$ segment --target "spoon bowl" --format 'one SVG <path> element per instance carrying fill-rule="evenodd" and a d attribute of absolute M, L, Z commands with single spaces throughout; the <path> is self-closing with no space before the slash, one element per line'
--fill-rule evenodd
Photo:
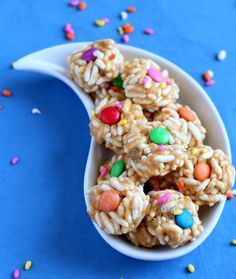
<path fill-rule="evenodd" d="M 177 66 L 163 58 L 152 53 L 138 48 L 124 45 L 118 45 L 118 47 L 123 54 L 126 60 L 137 57 L 141 57 L 151 59 L 157 63 L 163 68 L 169 69 L 170 76 L 174 78 L 180 88 L 180 98 L 179 102 L 188 105 L 194 109 L 199 116 L 204 126 L 207 130 L 207 137 L 205 143 L 213 147 L 222 149 L 231 160 L 231 153 L 229 141 L 226 130 L 221 118 L 214 105 L 202 87 L 185 72 Z M 210 234 L 216 225 L 224 208 L 225 200 L 212 207 L 201 207 L 200 214 L 204 230 L 200 237 L 194 242 L 189 243 L 185 246 L 174 249 L 167 247 L 149 249 L 136 247 L 122 238 L 121 237 L 109 235 L 104 232 L 94 223 L 94 225 L 101 236 L 108 244 L 118 251 L 133 258 L 144 260 L 153 261 L 170 260 L 184 255 L 190 252 L 199 246 Z M 85 46 L 88 42 L 79 43 L 67 44 L 53 47 L 39 51 L 24 57 L 12 64 L 13 68 L 19 70 L 25 70 L 37 72 L 49 75 L 58 78 L 68 85 L 75 92 L 82 102 L 90 118 L 90 113 L 94 106 L 91 98 L 85 93 L 70 79 L 67 64 L 67 57 L 76 50 Z M 96 180 L 100 165 L 110 158 L 111 152 L 91 139 L 90 149 L 88 156 L 84 178 L 84 196 L 87 207 L 88 201 L 87 192 L 88 188 L 96 184 Z"/>

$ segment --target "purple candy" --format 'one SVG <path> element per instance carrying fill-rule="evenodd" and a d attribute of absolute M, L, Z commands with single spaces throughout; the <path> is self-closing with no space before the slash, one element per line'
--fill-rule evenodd
<path fill-rule="evenodd" d="M 164 81 L 164 78 L 161 72 L 155 69 L 151 68 L 149 70 L 148 68 L 147 75 L 151 77 L 153 81 L 158 82 L 160 83 Z"/>
<path fill-rule="evenodd" d="M 86 61 L 86 62 L 95 61 L 97 57 L 92 54 L 97 50 L 99 49 L 97 48 L 91 48 L 87 50 L 83 53 L 82 58 L 82 59 Z"/>

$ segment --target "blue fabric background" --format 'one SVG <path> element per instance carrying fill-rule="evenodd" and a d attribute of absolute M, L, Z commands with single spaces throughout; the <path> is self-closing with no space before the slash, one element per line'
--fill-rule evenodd
<path fill-rule="evenodd" d="M 0 32 L 1 36 L 0 53 L 0 89 L 11 89 L 14 95 L 11 99 L 0 96 L 0 104 L 4 104 L 4 109 L 0 111 L 0 279 L 10 278 L 12 269 L 22 266 L 27 259 L 31 259 L 33 263 L 32 270 L 23 273 L 21 278 L 42 279 L 107 278 L 164 278 L 235 278 L 236 267 L 235 262 L 236 249 L 228 244 L 236 235 L 236 208 L 234 200 L 228 201 L 223 214 L 215 230 L 203 245 L 187 256 L 167 262 L 142 262 L 123 256 L 108 246 L 96 232 L 86 213 L 82 189 L 84 169 L 90 140 L 87 116 L 78 98 L 68 87 L 55 79 L 26 72 L 17 72 L 9 68 L 11 62 L 27 54 L 46 47 L 66 43 L 62 29 L 65 23 L 71 22 L 76 31 L 77 41 L 84 41 L 110 37 L 120 42 L 116 29 L 122 23 L 118 15 L 126 6 L 136 5 L 137 13 L 130 15 L 128 21 L 135 26 L 135 33 L 131 35 L 130 44 L 152 51 L 170 60 L 180 66 L 202 84 L 201 73 L 211 68 L 215 73 L 216 86 L 206 89 L 221 114 L 229 134 L 235 163 L 236 148 L 234 144 L 236 139 L 235 127 L 236 105 L 235 90 L 236 62 L 236 5 L 234 0 L 181 0 L 129 1 L 87 0 L 88 8 L 85 12 L 79 12 L 67 6 L 67 0 L 0 0 Z M 217 62 L 213 57 L 219 49 L 226 49 L 229 57 L 223 62 Z M 94 20 L 110 17 L 110 23 L 101 29 L 93 25 Z M 193 274 L 187 274 L 184 267 L 190 263 L 194 264 L 197 271 Z M 145 36 L 142 31 L 149 26 L 155 30 L 155 36 Z M 13 167 L 9 162 L 13 156 L 20 156 L 21 160 L 19 164 Z M 42 110 L 42 115 L 32 115 L 31 110 L 35 106 Z"/>

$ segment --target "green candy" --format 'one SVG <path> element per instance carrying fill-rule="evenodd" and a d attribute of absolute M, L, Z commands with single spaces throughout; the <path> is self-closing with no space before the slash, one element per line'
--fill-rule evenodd
<path fill-rule="evenodd" d="M 150 132 L 149 136 L 151 141 L 157 144 L 164 144 L 168 143 L 168 142 L 170 139 L 170 133 L 164 128 L 153 128 Z"/>
<path fill-rule="evenodd" d="M 112 79 L 112 85 L 118 87 L 123 88 L 123 81 L 121 77 L 122 76 L 120 76 L 116 77 L 113 81 Z"/>
<path fill-rule="evenodd" d="M 124 171 L 126 167 L 125 164 L 126 163 L 122 160 L 117 160 L 113 165 L 111 169 L 111 172 L 110 173 L 111 177 L 119 177 Z"/>

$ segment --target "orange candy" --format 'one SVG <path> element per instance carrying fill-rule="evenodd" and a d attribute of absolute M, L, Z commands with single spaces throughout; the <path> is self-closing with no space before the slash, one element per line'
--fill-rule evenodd
<path fill-rule="evenodd" d="M 127 12 L 131 13 L 136 12 L 136 8 L 134 7 L 128 7 L 127 10 Z"/>
<path fill-rule="evenodd" d="M 185 186 L 183 181 L 180 180 L 177 185 L 177 187 L 179 191 L 183 190 Z"/>
<path fill-rule="evenodd" d="M 117 191 L 113 190 L 107 190 L 102 193 L 100 197 L 98 206 L 99 210 L 106 212 L 113 211 L 115 211 L 118 207 L 120 203 L 121 199 Z"/>
<path fill-rule="evenodd" d="M 207 81 L 211 80 L 211 76 L 209 72 L 205 72 L 205 74 L 204 72 L 202 76 L 205 81 Z"/>
<path fill-rule="evenodd" d="M 126 28 L 131 27 L 131 24 L 129 23 L 125 23 L 123 26 L 123 28 Z"/>
<path fill-rule="evenodd" d="M 192 121 L 196 120 L 196 117 L 193 112 L 189 109 L 185 107 L 181 107 L 178 111 L 179 114 L 181 118 L 183 118 L 188 121 Z"/>
<path fill-rule="evenodd" d="M 171 111 L 166 109 L 163 111 L 163 112 L 168 115 L 171 114 Z"/>
<path fill-rule="evenodd" d="M 233 199 L 234 197 L 235 196 L 231 193 L 227 193 L 227 199 Z"/>
<path fill-rule="evenodd" d="M 110 60 L 112 60 L 116 57 L 115 53 L 112 53 L 109 57 Z"/>
<path fill-rule="evenodd" d="M 199 163 L 197 163 L 194 168 L 194 175 L 196 179 L 200 181 L 204 181 L 206 179 L 210 177 L 211 171 L 210 167 L 207 163 L 201 162 Z"/>
<path fill-rule="evenodd" d="M 124 33 L 128 34 L 134 32 L 134 27 L 129 23 L 127 23 L 123 25 L 123 27 Z"/>
<path fill-rule="evenodd" d="M 82 10 L 81 11 L 86 9 L 87 5 L 86 2 L 80 2 L 78 6 L 78 10 Z"/>
<path fill-rule="evenodd" d="M 127 34 L 133 33 L 134 31 L 134 27 L 130 26 L 130 27 L 124 29 L 124 32 Z"/>
<path fill-rule="evenodd" d="M 68 40 L 74 40 L 75 38 L 74 34 L 68 33 L 67 32 L 66 37 Z"/>
<path fill-rule="evenodd" d="M 13 96 L 12 95 L 11 91 L 7 90 L 3 90 L 2 92 L 2 96 L 7 97 Z"/>

